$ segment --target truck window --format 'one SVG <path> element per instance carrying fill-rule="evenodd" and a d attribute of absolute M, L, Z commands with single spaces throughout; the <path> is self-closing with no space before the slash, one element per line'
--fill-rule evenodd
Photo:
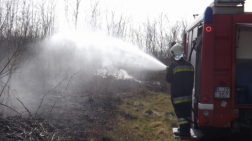
<path fill-rule="evenodd" d="M 191 52 L 192 44 L 192 29 L 189 33 L 189 37 L 187 51 L 187 60 L 188 60 Z"/>
<path fill-rule="evenodd" d="M 235 80 L 236 88 L 235 97 L 235 101 L 237 105 L 252 105 L 252 56 L 252 24 L 250 25 L 237 25 L 236 28 L 236 56 L 235 75 Z"/>

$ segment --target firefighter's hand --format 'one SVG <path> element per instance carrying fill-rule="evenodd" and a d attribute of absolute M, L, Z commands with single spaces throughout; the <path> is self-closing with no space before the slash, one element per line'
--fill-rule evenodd
<path fill-rule="evenodd" d="M 168 65 L 166 68 L 167 72 L 169 68 L 169 67 Z"/>

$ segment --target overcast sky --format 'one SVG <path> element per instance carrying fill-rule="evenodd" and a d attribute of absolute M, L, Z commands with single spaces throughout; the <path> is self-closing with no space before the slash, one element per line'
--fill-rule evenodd
<path fill-rule="evenodd" d="M 169 15 L 170 20 L 179 20 L 179 18 L 187 18 L 188 20 L 192 20 L 193 18 L 192 14 L 199 14 L 203 13 L 207 6 L 211 4 L 214 0 L 104 0 L 108 3 L 117 7 L 117 9 L 121 8 L 123 10 L 121 11 L 126 11 L 132 15 L 137 19 L 146 19 L 146 17 L 157 18 L 160 13 L 162 12 Z M 252 0 L 246 0 L 247 5 L 246 10 L 252 11 Z"/>
<path fill-rule="evenodd" d="M 126 11 L 132 15 L 137 19 L 145 19 L 149 16 L 151 18 L 157 18 L 160 13 L 162 12 L 169 15 L 169 19 L 172 20 L 179 20 L 179 18 L 185 17 L 189 19 L 191 18 L 192 20 L 193 16 L 193 14 L 198 14 L 202 13 L 205 9 L 212 1 L 213 0 L 107 0 L 109 1 L 113 1 L 112 5 L 113 4 L 115 5 L 119 8 L 120 7 L 125 11 Z"/>
<path fill-rule="evenodd" d="M 214 1 L 212 0 L 100 0 L 100 7 L 98 8 L 102 8 L 104 12 L 107 8 L 116 12 L 117 16 L 120 16 L 122 12 L 124 15 L 131 16 L 134 20 L 135 21 L 142 22 L 146 22 L 146 21 L 148 17 L 152 20 L 153 19 L 158 19 L 161 13 L 168 15 L 168 18 L 171 23 L 174 22 L 181 20 L 182 18 L 186 18 L 189 24 L 190 23 L 191 23 L 193 19 L 193 14 L 200 14 L 204 13 L 205 9 L 209 5 Z M 81 3 L 82 7 L 79 12 L 79 18 L 84 17 L 80 14 L 85 13 L 85 11 L 90 11 L 90 2 L 94 2 L 98 0 L 82 0 Z M 61 13 L 60 17 L 61 21 L 65 18 L 64 6 L 64 2 L 65 1 L 61 0 L 59 2 L 59 7 L 61 7 Z M 252 0 L 246 0 L 246 5 L 245 9 L 252 12 Z"/>

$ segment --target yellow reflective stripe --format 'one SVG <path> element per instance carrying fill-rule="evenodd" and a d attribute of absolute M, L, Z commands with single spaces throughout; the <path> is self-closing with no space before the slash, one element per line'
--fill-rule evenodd
<path fill-rule="evenodd" d="M 184 118 L 178 118 L 178 122 L 183 121 L 188 121 Z M 192 119 L 190 117 L 186 117 L 188 119 Z"/>
<path fill-rule="evenodd" d="M 192 97 L 190 96 L 181 96 L 183 97 L 179 97 L 173 98 L 173 102 L 174 101 L 185 99 L 192 99 Z"/>
<path fill-rule="evenodd" d="M 173 71 L 177 70 L 178 69 L 193 69 L 193 66 L 178 66 L 174 68 Z"/>
<path fill-rule="evenodd" d="M 176 104 L 186 102 L 191 101 L 191 99 L 183 99 L 179 100 L 173 101 L 175 105 Z"/>
<path fill-rule="evenodd" d="M 180 137 L 175 136 L 175 140 L 180 140 Z"/>
<path fill-rule="evenodd" d="M 173 74 L 174 74 L 178 72 L 187 71 L 192 71 L 193 73 L 194 69 L 192 68 L 182 68 L 174 70 Z"/>
<path fill-rule="evenodd" d="M 179 125 L 184 124 L 190 123 L 187 121 L 180 121 L 179 123 L 178 121 Z"/>

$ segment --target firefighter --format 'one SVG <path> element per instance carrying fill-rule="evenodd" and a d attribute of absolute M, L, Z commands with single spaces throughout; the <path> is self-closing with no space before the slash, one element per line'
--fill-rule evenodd
<path fill-rule="evenodd" d="M 183 48 L 180 44 L 177 44 L 173 45 L 170 51 L 171 54 L 174 59 L 174 60 L 167 69 L 166 80 L 170 85 L 171 99 L 174 109 L 176 115 L 178 119 L 179 127 L 179 132 L 175 132 L 174 135 L 179 136 L 191 136 L 190 131 L 190 126 L 191 108 L 192 92 L 194 80 L 194 69 L 192 65 L 183 58 L 184 54 Z"/>

